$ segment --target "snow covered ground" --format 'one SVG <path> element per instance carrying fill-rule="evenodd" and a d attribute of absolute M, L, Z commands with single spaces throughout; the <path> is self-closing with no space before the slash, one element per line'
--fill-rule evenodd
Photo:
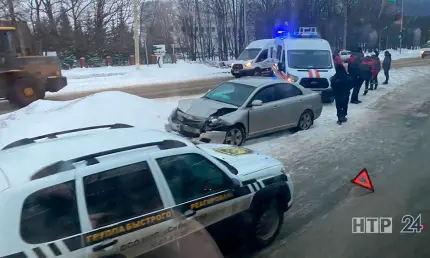
<path fill-rule="evenodd" d="M 56 101 L 40 100 L 20 110 L 0 116 L 0 148 L 16 140 L 26 137 L 31 137 L 57 131 L 96 125 L 116 123 L 125 123 L 144 128 L 163 130 L 167 118 L 176 106 L 181 97 L 152 100 L 120 92 L 110 91 L 96 94 L 72 101 Z M 325 105 L 321 117 L 315 121 L 314 126 L 309 130 L 296 133 L 287 130 L 247 141 L 247 146 L 258 151 L 278 156 L 282 150 L 282 155 L 293 155 L 302 150 L 302 145 L 308 148 L 314 144 L 319 145 L 324 144 L 324 139 L 335 137 L 338 132 L 352 130 L 358 125 L 367 122 L 366 116 L 373 104 L 400 85 L 405 85 L 408 81 L 423 77 L 429 78 L 430 74 L 428 67 L 415 67 L 398 69 L 391 71 L 390 85 L 380 85 L 377 91 L 370 91 L 367 96 L 359 96 L 363 103 L 359 105 L 349 104 L 349 121 L 341 126 L 336 124 L 336 113 L 334 104 Z M 383 75 L 378 79 L 383 82 Z"/>
<path fill-rule="evenodd" d="M 214 67 L 210 67 L 204 64 L 193 64 L 182 62 L 175 64 L 164 64 L 161 69 L 156 65 L 141 65 L 138 72 L 134 66 L 112 67 L 88 68 L 76 68 L 69 70 L 62 71 L 63 75 L 67 77 L 68 81 L 68 85 L 59 92 L 50 94 L 62 94 L 66 93 L 87 91 L 110 88 L 116 88 L 139 85 L 162 83 L 177 82 L 219 77 L 228 76 L 230 72 L 229 70 Z"/>
<path fill-rule="evenodd" d="M 392 60 L 396 60 L 406 58 L 414 58 L 421 57 L 420 50 L 421 49 L 411 49 L 413 50 L 407 49 L 402 49 L 402 51 L 401 55 L 399 50 L 388 49 L 392 56 Z M 382 61 L 383 59 L 385 50 L 383 51 L 381 51 L 379 56 Z M 365 53 L 365 55 L 370 55 L 373 53 Z"/>

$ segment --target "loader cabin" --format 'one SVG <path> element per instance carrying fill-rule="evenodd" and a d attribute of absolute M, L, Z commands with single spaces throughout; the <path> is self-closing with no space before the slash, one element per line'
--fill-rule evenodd
<path fill-rule="evenodd" d="M 15 27 L 7 26 L 0 26 L 0 98 L 6 99 L 14 105 L 21 107 L 26 106 L 33 102 L 44 98 L 47 91 L 55 93 L 67 85 L 67 78 L 62 76 L 60 64 L 58 57 L 54 56 L 21 56 L 16 53 L 14 39 Z"/>
<path fill-rule="evenodd" d="M 9 52 L 14 52 L 13 35 L 13 31 L 15 31 L 15 28 L 13 27 L 0 27 L 0 54 L 6 53 Z"/>

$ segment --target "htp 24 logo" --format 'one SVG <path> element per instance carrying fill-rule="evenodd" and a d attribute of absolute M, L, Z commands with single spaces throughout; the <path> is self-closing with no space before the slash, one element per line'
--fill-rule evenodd
<path fill-rule="evenodd" d="M 392 217 L 352 217 L 352 233 L 380 233 L 384 234 L 393 232 L 393 221 Z M 421 213 L 416 218 L 411 215 L 404 215 L 401 220 L 403 227 L 400 233 L 421 233 L 422 229 L 424 229 L 424 225 L 421 222 Z"/>

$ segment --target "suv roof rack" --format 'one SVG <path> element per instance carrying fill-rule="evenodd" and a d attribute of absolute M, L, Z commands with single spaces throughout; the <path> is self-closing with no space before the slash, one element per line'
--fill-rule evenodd
<path fill-rule="evenodd" d="M 45 167 L 40 170 L 33 175 L 30 179 L 33 180 L 39 179 L 45 177 L 62 172 L 73 169 L 75 168 L 74 163 L 85 161 L 87 162 L 87 166 L 89 166 L 100 163 L 96 158 L 99 157 L 121 152 L 142 148 L 154 146 L 158 146 L 162 150 L 177 148 L 185 147 L 188 145 L 183 142 L 176 140 L 164 140 L 162 141 L 155 142 L 133 145 L 104 151 L 82 156 L 65 161 L 59 161 Z"/>
<path fill-rule="evenodd" d="M 22 146 L 34 143 L 38 140 L 45 139 L 45 138 L 49 139 L 53 139 L 60 135 L 77 132 L 91 130 L 107 128 L 112 129 L 130 128 L 134 126 L 132 126 L 127 124 L 117 123 L 116 124 L 104 125 L 80 128 L 62 131 L 48 134 L 35 137 L 31 138 L 24 138 L 13 142 L 9 144 L 2 148 L 2 150 L 10 149 L 16 147 Z"/>

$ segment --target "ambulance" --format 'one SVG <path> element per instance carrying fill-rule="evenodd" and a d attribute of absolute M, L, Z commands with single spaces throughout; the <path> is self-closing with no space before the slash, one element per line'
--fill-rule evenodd
<path fill-rule="evenodd" d="M 278 31 L 279 36 L 275 38 L 276 52 L 279 62 L 272 67 L 272 71 L 276 77 L 285 79 L 290 82 L 297 82 L 302 86 L 320 93 L 322 97 L 322 101 L 326 103 L 332 103 L 335 99 L 330 84 L 330 79 L 335 75 L 335 69 L 332 55 L 332 51 L 329 42 L 321 38 L 317 32 L 315 27 L 301 27 L 297 32 L 290 34 L 283 31 Z"/>
<path fill-rule="evenodd" d="M 231 69 L 231 74 L 237 78 L 244 76 L 254 76 L 271 75 L 271 67 L 279 61 L 274 59 L 276 55 L 275 51 L 275 39 L 260 39 L 262 40 L 257 40 L 250 43 L 239 56 L 232 64 Z"/>

